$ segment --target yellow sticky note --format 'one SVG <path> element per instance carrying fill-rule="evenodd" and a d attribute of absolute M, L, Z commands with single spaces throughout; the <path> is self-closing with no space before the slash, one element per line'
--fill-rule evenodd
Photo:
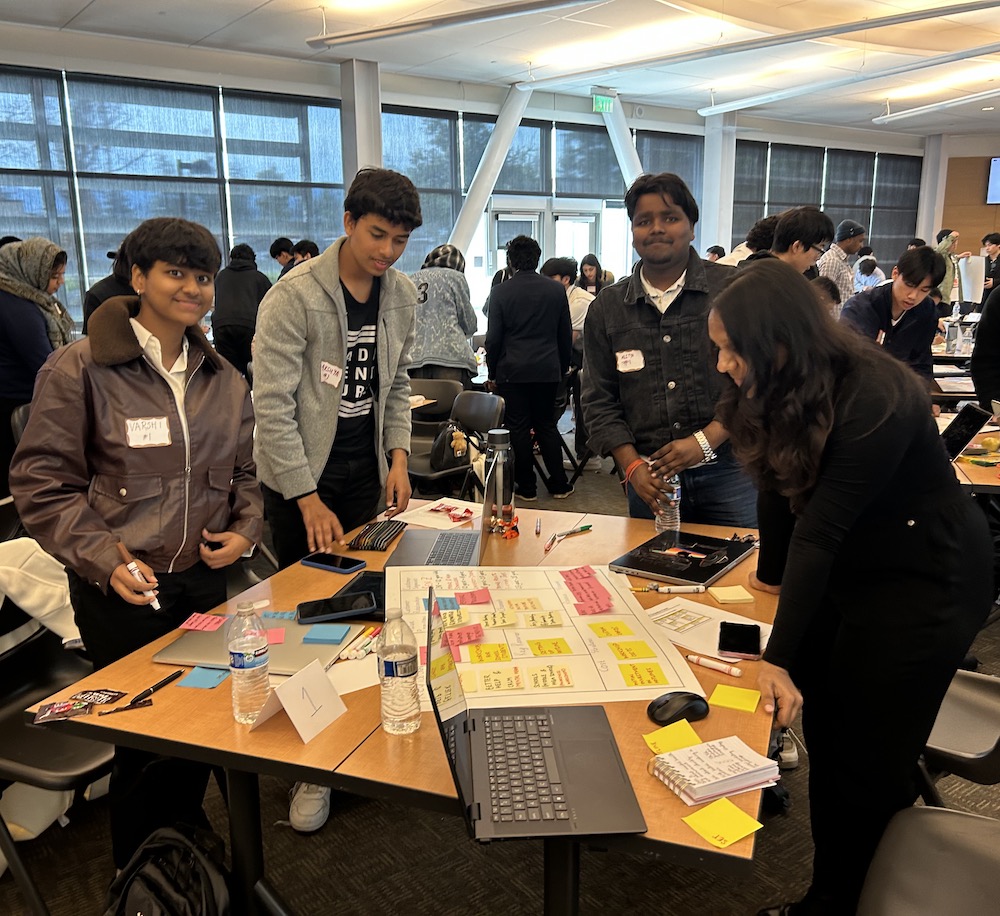
<path fill-rule="evenodd" d="M 505 609 L 512 612 L 523 611 L 541 611 L 543 606 L 539 598 L 535 597 L 519 597 L 504 600 L 503 604 Z"/>
<path fill-rule="evenodd" d="M 528 669 L 528 680 L 531 688 L 553 688 L 572 687 L 573 683 L 571 673 L 567 667 L 559 665 L 550 664 L 542 667 Z"/>
<path fill-rule="evenodd" d="M 618 642 L 613 642 L 608 645 L 615 657 L 620 660 L 656 658 L 657 654 L 645 641 L 637 640 L 638 641 Z"/>
<path fill-rule="evenodd" d="M 720 603 L 750 603 L 754 601 L 753 595 L 740 585 L 727 587 L 710 587 L 706 590 L 710 596 Z"/>
<path fill-rule="evenodd" d="M 634 663 L 619 665 L 620 671 L 626 686 L 631 687 L 660 686 L 667 685 L 669 682 L 662 669 L 658 663 Z"/>
<path fill-rule="evenodd" d="M 489 693 L 502 691 L 523 689 L 524 685 L 520 669 L 515 667 L 499 668 L 481 672 L 480 680 L 483 691 Z"/>
<path fill-rule="evenodd" d="M 516 614 L 512 614 L 505 611 L 491 611 L 482 615 L 480 622 L 484 628 L 500 628 L 512 626 L 517 624 L 517 618 Z"/>
<path fill-rule="evenodd" d="M 681 819 L 713 846 L 722 849 L 760 829 L 762 825 L 726 798 L 722 798 Z"/>
<path fill-rule="evenodd" d="M 465 624 L 470 621 L 470 616 L 468 610 L 460 607 L 458 610 L 445 610 L 441 611 L 441 619 L 442 623 L 445 628 L 454 628 Z"/>
<path fill-rule="evenodd" d="M 459 677 L 463 692 L 467 694 L 478 692 L 478 682 L 476 676 L 476 672 L 469 669 L 459 672 Z"/>
<path fill-rule="evenodd" d="M 470 661 L 474 663 L 491 663 L 511 661 L 511 656 L 507 644 L 495 643 L 497 644 L 474 644 L 468 646 Z"/>
<path fill-rule="evenodd" d="M 456 682 L 453 678 L 446 681 L 433 685 L 433 691 L 439 707 L 446 706 L 455 700 L 457 695 L 456 690 Z"/>
<path fill-rule="evenodd" d="M 573 654 L 571 648 L 566 640 L 561 638 L 555 639 L 533 640 L 528 640 L 527 643 L 533 655 L 537 656 L 568 655 Z"/>
<path fill-rule="evenodd" d="M 686 719 L 682 719 L 642 736 L 650 749 L 654 754 L 666 753 L 702 743 L 702 739 L 700 738 Z"/>
<path fill-rule="evenodd" d="M 632 631 L 624 621 L 611 621 L 610 622 L 592 623 L 588 625 L 596 635 L 601 638 L 629 636 L 634 635 Z"/>
<path fill-rule="evenodd" d="M 721 684 L 716 686 L 709 700 L 710 705 L 734 709 L 740 711 L 755 712 L 761 695 L 758 690 L 730 686 Z"/>
<path fill-rule="evenodd" d="M 563 619 L 561 613 L 557 611 L 545 611 L 547 612 L 525 614 L 523 620 L 524 626 L 531 627 L 557 627 L 563 625 Z"/>
<path fill-rule="evenodd" d="M 430 676 L 432 680 L 436 679 L 452 671 L 455 667 L 453 656 L 450 653 L 433 659 L 430 664 Z"/>

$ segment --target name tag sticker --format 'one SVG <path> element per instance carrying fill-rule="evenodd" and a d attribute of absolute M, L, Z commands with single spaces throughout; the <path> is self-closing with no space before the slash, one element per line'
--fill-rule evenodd
<path fill-rule="evenodd" d="M 645 367 L 645 363 L 643 354 L 641 350 L 624 350 L 616 352 L 616 360 L 617 370 L 622 373 L 639 371 Z"/>
<path fill-rule="evenodd" d="M 128 446 L 132 448 L 140 448 L 170 446 L 172 440 L 167 417 L 126 418 L 126 433 Z"/>
<path fill-rule="evenodd" d="M 324 360 L 320 364 L 321 381 L 335 388 L 339 387 L 341 381 L 343 376 L 343 370 L 340 368 Z"/>

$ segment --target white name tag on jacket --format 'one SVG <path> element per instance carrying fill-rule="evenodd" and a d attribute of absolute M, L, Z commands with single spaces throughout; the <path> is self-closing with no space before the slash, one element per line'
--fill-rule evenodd
<path fill-rule="evenodd" d="M 643 354 L 641 350 L 624 350 L 616 352 L 616 360 L 617 370 L 624 373 L 638 371 L 645 367 L 645 363 Z"/>
<path fill-rule="evenodd" d="M 164 417 L 126 418 L 126 425 L 127 445 L 132 448 L 160 447 L 171 445 L 171 438 L 168 419 Z"/>
<path fill-rule="evenodd" d="M 321 373 L 321 381 L 335 388 L 338 388 L 343 376 L 343 370 L 340 368 L 324 360 L 321 363 L 320 369 Z"/>

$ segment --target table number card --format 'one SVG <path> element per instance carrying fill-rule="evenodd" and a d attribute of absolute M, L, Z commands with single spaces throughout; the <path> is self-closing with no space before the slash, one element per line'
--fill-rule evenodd
<path fill-rule="evenodd" d="M 319 661 L 315 660 L 272 690 L 263 708 L 249 730 L 252 731 L 273 716 L 279 709 L 283 707 L 303 742 L 307 743 L 321 731 L 348 710 L 346 706 L 324 671 Z"/>

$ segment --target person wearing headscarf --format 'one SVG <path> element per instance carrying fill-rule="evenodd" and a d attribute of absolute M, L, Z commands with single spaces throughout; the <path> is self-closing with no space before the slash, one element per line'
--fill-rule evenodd
<path fill-rule="evenodd" d="M 8 473 L 15 446 L 11 425 L 11 416 L 16 408 L 31 401 L 36 374 L 51 352 L 71 341 L 73 334 L 73 321 L 55 295 L 64 281 L 67 253 L 46 238 L 36 237 L 7 244 L 0 248 L 0 469 L 0 499 L 9 495 Z"/>
<path fill-rule="evenodd" d="M 409 373 L 411 378 L 458 380 L 468 390 L 477 371 L 475 355 L 468 339 L 477 331 L 477 319 L 471 301 L 468 283 L 464 275 L 465 259 L 458 247 L 446 244 L 434 248 L 426 257 L 420 270 L 410 276 L 417 289 L 416 324 Z"/>

